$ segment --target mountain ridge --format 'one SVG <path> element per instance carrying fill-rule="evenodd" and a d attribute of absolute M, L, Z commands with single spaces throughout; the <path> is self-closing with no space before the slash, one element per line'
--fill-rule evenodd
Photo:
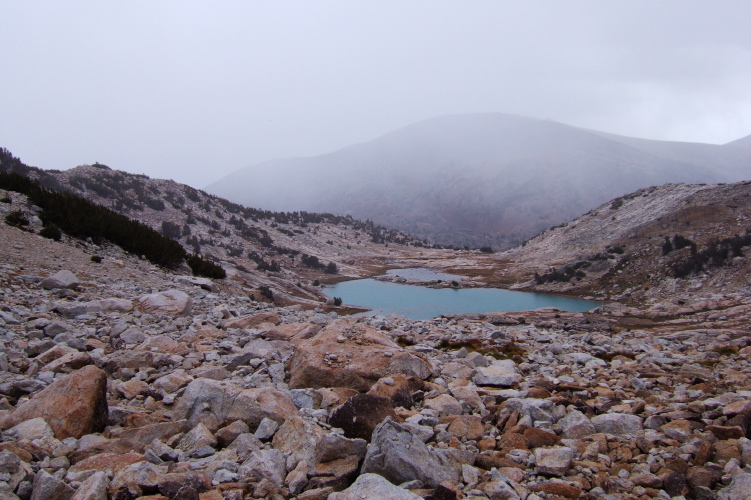
<path fill-rule="evenodd" d="M 741 148 L 685 143 L 666 143 L 590 131 L 552 121 L 489 113 L 440 117 L 415 123 L 368 141 L 315 157 L 274 160 L 240 170 L 206 187 L 208 191 L 238 202 L 249 199 L 274 209 L 301 209 L 350 214 L 359 219 L 368 219 L 438 243 L 476 246 L 491 245 L 497 249 L 509 248 L 551 226 L 563 223 L 610 199 L 644 187 L 671 182 L 732 182 L 751 175 L 751 160 Z"/>

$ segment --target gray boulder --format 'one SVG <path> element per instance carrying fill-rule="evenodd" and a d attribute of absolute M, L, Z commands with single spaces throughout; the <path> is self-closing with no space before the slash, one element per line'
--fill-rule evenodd
<path fill-rule="evenodd" d="M 746 500 L 750 498 L 749 492 L 751 492 L 751 474 L 747 473 L 739 473 L 733 477 L 732 481 L 729 486 L 720 491 L 717 497 L 720 500 Z"/>
<path fill-rule="evenodd" d="M 512 386 L 520 382 L 522 377 L 518 372 L 514 361 L 510 360 L 496 360 L 489 366 L 484 366 L 478 367 L 473 380 L 476 385 L 480 385 L 506 387 Z"/>
<path fill-rule="evenodd" d="M 598 433 L 603 433 L 615 435 L 634 435 L 643 430 L 643 422 L 642 418 L 635 415 L 615 413 L 594 416 L 591 421 L 594 425 Z"/>
<path fill-rule="evenodd" d="M 44 470 L 40 470 L 36 475 L 34 479 L 31 500 L 69 500 L 76 491 L 61 480 L 53 476 Z"/>
<path fill-rule="evenodd" d="M 334 493 L 329 496 L 329 500 L 360 500 L 364 498 L 380 498 L 394 500 L 419 500 L 422 498 L 414 493 L 391 483 L 383 477 L 377 474 L 366 473 L 359 476 L 355 482 L 350 487 L 343 491 L 338 493 Z"/>
<path fill-rule="evenodd" d="M 107 500 L 108 496 L 108 489 L 109 481 L 106 473 L 101 471 L 93 474 L 83 481 L 76 492 L 70 500 Z"/>
<path fill-rule="evenodd" d="M 471 464 L 475 458 L 473 453 L 459 450 L 430 448 L 417 436 L 412 434 L 408 427 L 396 423 L 389 417 L 375 429 L 363 463 L 361 473 L 372 473 L 379 474 L 395 484 L 418 480 L 429 487 L 435 487 L 443 481 L 458 482 L 461 476 L 461 467 L 463 463 Z"/>
<path fill-rule="evenodd" d="M 563 437 L 569 439 L 578 439 L 596 433 L 597 431 L 594 424 L 582 413 L 576 410 L 571 411 L 558 421 L 558 423 L 561 427 Z"/>
<path fill-rule="evenodd" d="M 80 281 L 75 274 L 67 270 L 62 270 L 45 279 L 41 282 L 41 286 L 46 290 L 61 289 L 75 289 L 80 283 Z"/>
<path fill-rule="evenodd" d="M 537 466 L 538 473 L 551 476 L 564 476 L 568 470 L 574 457 L 574 453 L 572 449 L 564 447 L 553 447 L 551 448 L 537 448 L 534 450 L 535 462 Z"/>
<path fill-rule="evenodd" d="M 518 410 L 521 416 L 528 416 L 534 421 L 554 422 L 554 418 L 553 414 L 555 406 L 551 401 L 543 399 L 527 398 L 511 398 L 506 401 L 506 408 L 512 410 Z"/>
<path fill-rule="evenodd" d="M 282 487 L 287 473 L 284 455 L 278 449 L 268 449 L 253 451 L 239 469 L 239 475 L 246 480 L 251 481 L 260 481 L 265 478 L 271 482 L 276 487 Z"/>
<path fill-rule="evenodd" d="M 173 289 L 162 292 L 141 296 L 138 300 L 139 305 L 144 312 L 155 314 L 163 314 L 171 316 L 183 316 L 191 314 L 192 306 L 192 300 L 186 293 Z"/>

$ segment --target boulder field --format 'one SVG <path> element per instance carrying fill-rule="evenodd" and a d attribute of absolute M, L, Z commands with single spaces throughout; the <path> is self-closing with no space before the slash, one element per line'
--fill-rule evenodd
<path fill-rule="evenodd" d="M 605 307 L 594 313 L 566 313 L 552 309 L 482 316 L 470 315 L 414 321 L 399 317 L 339 317 L 336 313 L 269 306 L 242 296 L 205 290 L 168 274 L 143 276 L 148 282 L 96 283 L 69 270 L 50 277 L 6 264 L 0 271 L 3 282 L 0 316 L 0 499 L 96 500 L 141 498 L 178 500 L 424 498 L 435 499 L 660 498 L 747 499 L 751 480 L 751 389 L 748 334 L 743 329 L 672 327 L 663 329 L 622 328 L 623 310 Z"/>

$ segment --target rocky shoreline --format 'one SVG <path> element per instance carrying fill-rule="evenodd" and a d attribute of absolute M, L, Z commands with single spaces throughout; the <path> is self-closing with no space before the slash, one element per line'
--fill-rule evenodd
<path fill-rule="evenodd" d="M 565 313 L 554 309 L 437 318 L 426 322 L 394 317 L 348 318 L 327 311 L 274 306 L 223 290 L 222 286 L 169 273 L 118 251 L 80 245 L 55 261 L 48 252 L 61 252 L 55 243 L 3 226 L 4 239 L 0 269 L 0 428 L 0 499 L 237 499 L 244 498 L 309 499 L 400 498 L 537 499 L 546 498 L 746 498 L 751 484 L 751 394 L 748 325 L 751 309 L 745 297 L 710 297 L 692 304 L 661 305 L 645 312 L 611 303 L 591 313 Z M 93 252 L 104 256 L 101 265 L 88 260 Z"/>

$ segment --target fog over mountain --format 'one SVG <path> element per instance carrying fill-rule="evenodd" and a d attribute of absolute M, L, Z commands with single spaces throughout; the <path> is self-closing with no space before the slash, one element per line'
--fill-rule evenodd
<path fill-rule="evenodd" d="M 565 222 L 613 198 L 644 187 L 672 182 L 708 183 L 736 181 L 751 178 L 751 136 L 723 145 L 658 141 L 625 137 L 549 121 L 497 113 L 448 116 L 418 122 L 373 140 L 320 156 L 269 161 L 236 172 L 205 188 L 210 192 L 245 205 L 285 211 L 326 211 L 371 220 L 443 244 L 480 246 L 490 245 L 499 250 L 513 246 L 551 226 Z"/>

